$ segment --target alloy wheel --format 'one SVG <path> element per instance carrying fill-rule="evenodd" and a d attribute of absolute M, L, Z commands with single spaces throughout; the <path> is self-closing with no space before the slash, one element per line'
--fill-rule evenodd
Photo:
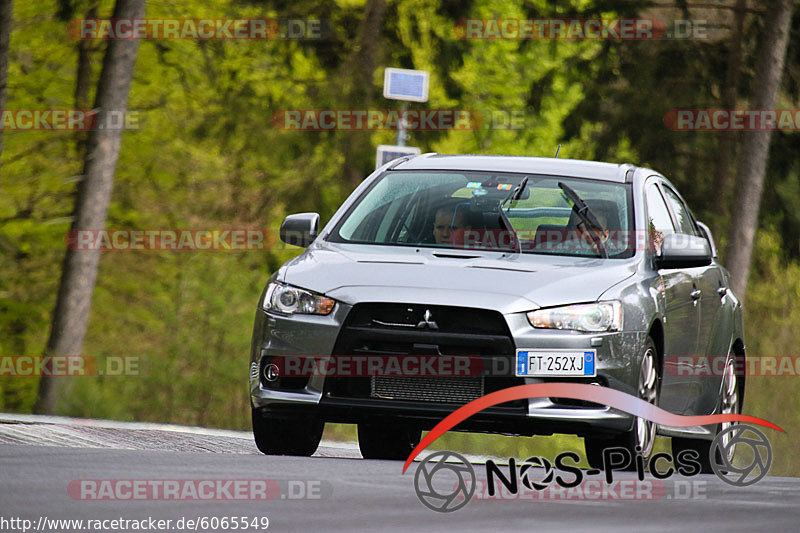
<path fill-rule="evenodd" d="M 638 383 L 638 393 L 640 398 L 650 403 L 656 405 L 658 398 L 658 374 L 655 349 L 651 346 L 649 346 L 642 357 Z M 636 423 L 636 433 L 637 443 L 642 449 L 641 453 L 644 458 L 649 458 L 652 452 L 656 433 L 656 423 L 637 416 Z"/>
<path fill-rule="evenodd" d="M 721 405 L 721 414 L 739 414 L 739 405 L 738 384 L 735 367 L 735 357 L 733 354 L 726 363 L 722 384 Z M 723 432 L 722 443 L 723 449 L 727 451 L 727 457 L 729 462 L 733 460 L 736 445 L 728 447 L 729 443 L 733 436 L 733 432 L 724 433 L 728 428 L 736 424 L 736 422 L 723 422 L 719 430 Z"/>

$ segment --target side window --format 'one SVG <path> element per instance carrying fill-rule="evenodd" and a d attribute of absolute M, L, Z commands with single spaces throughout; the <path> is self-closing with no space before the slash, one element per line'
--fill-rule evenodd
<path fill-rule="evenodd" d="M 648 225 L 649 245 L 651 250 L 655 250 L 659 256 L 664 235 L 670 234 L 675 232 L 669 212 L 661 194 L 655 183 L 650 183 L 646 188 L 645 193 L 647 210 L 649 221 Z"/>
<path fill-rule="evenodd" d="M 668 187 L 663 187 L 666 200 L 677 220 L 679 228 L 679 232 L 683 234 L 700 236 L 696 230 L 690 214 L 683 203 L 679 198 L 675 192 Z"/>
<path fill-rule="evenodd" d="M 662 234 L 669 234 L 675 232 L 669 212 L 659 191 L 655 183 L 650 183 L 646 189 L 646 202 L 649 221 L 655 230 L 662 232 Z"/>

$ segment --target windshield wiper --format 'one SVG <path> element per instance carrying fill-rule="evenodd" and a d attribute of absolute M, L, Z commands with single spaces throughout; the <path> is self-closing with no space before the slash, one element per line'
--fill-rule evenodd
<path fill-rule="evenodd" d="M 505 204 L 510 201 L 515 201 L 519 199 L 528 181 L 528 177 L 526 175 L 518 186 L 514 188 L 510 194 L 501 202 L 498 205 L 498 213 L 503 224 L 513 237 L 514 249 L 516 253 L 521 253 L 521 244 L 515 230 L 503 209 Z"/>
<path fill-rule="evenodd" d="M 529 178 L 525 176 L 518 186 L 514 188 L 510 194 L 500 203 L 500 207 L 504 206 L 506 202 L 519 200 L 526 186 Z"/>
<path fill-rule="evenodd" d="M 564 192 L 569 199 L 573 202 L 573 209 L 581 220 L 581 222 L 589 228 L 588 232 L 597 247 L 598 254 L 603 258 L 607 258 L 607 252 L 604 244 L 598 234 L 603 232 L 604 228 L 602 227 L 594 214 L 588 206 L 577 194 L 574 190 L 562 182 L 559 182 L 558 185 Z"/>

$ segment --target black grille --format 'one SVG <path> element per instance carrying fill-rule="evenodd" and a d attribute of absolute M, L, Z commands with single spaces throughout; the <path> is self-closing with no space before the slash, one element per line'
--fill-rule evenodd
<path fill-rule="evenodd" d="M 407 354 L 430 355 L 514 355 L 514 346 L 503 316 L 499 312 L 468 308 L 398 304 L 357 304 L 350 312 L 334 349 L 334 355 L 370 354 L 375 355 L 398 355 Z"/>
<path fill-rule="evenodd" d="M 355 305 L 348 316 L 335 345 L 332 355 L 418 355 L 473 356 L 485 359 L 484 368 L 494 368 L 490 360 L 494 358 L 502 358 L 513 363 L 515 347 L 503 315 L 495 311 L 469 308 L 415 304 L 370 303 Z M 523 379 L 510 376 L 434 377 L 333 377 L 326 379 L 325 396 L 335 398 L 373 398 L 434 403 L 466 403 L 492 391 L 524 383 Z M 523 407 L 527 403 L 523 400 L 502 405 L 506 407 Z M 514 365 L 505 365 L 513 371 Z"/>
<path fill-rule="evenodd" d="M 420 401 L 465 404 L 484 395 L 484 379 L 480 377 L 457 378 L 417 377 L 383 377 L 378 376 L 370 378 L 370 396 L 376 398 L 413 401 Z"/>
<path fill-rule="evenodd" d="M 433 306 L 413 304 L 373 303 L 371 304 L 357 304 L 351 311 L 347 321 L 347 327 L 359 327 L 400 330 L 417 330 L 419 323 L 425 319 L 426 311 L 430 312 L 431 321 L 436 323 L 437 329 L 424 329 L 444 333 L 469 334 L 483 334 L 503 337 L 508 341 L 509 333 L 503 317 L 499 312 L 480 309 L 445 306 Z"/>

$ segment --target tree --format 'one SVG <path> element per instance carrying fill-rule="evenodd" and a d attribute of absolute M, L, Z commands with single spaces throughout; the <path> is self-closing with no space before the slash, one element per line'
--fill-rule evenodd
<path fill-rule="evenodd" d="M 759 210 L 763 189 L 771 136 L 771 130 L 746 132 L 742 149 L 736 188 L 737 192 L 733 211 L 736 215 L 731 224 L 726 257 L 734 291 L 740 299 L 744 300 L 746 292 L 755 236 L 758 225 Z M 750 108 L 757 110 L 766 110 L 775 108 L 781 83 L 790 30 L 793 0 L 775 0 L 768 11 L 763 37 L 756 60 L 755 86 Z"/>
<path fill-rule="evenodd" d="M 8 56 L 10 41 L 11 27 L 13 7 L 13 0 L 0 0 L 0 111 L 5 110 L 6 101 L 8 70 Z M 0 155 L 2 155 L 2 128 L 0 128 Z"/>
<path fill-rule="evenodd" d="M 87 327 L 92 294 L 96 280 L 99 261 L 99 251 L 69 249 L 66 254 L 46 352 L 50 355 L 80 355 Z M 105 225 L 121 141 L 121 130 L 117 128 L 96 127 L 89 134 L 82 178 L 79 183 L 71 230 L 102 229 Z M 97 125 L 108 124 L 109 113 L 125 113 L 138 47 L 138 40 L 110 40 L 105 54 L 94 107 L 97 111 Z M 57 382 L 48 376 L 42 376 L 35 411 L 49 413 L 54 411 L 58 399 Z M 142 19 L 145 11 L 145 0 L 117 0 L 112 19 Z"/>
<path fill-rule="evenodd" d="M 734 25 L 731 32 L 725 77 L 722 87 L 721 104 L 722 109 L 736 109 L 738 100 L 738 88 L 743 57 L 745 52 L 744 47 L 744 28 L 747 4 L 747 0 L 736 0 L 734 16 Z M 730 198 L 729 190 L 731 169 L 734 165 L 737 146 L 737 139 L 732 132 L 719 132 L 718 139 L 713 191 L 718 191 L 722 199 L 719 203 L 719 219 L 715 229 L 720 230 L 728 221 Z"/>
<path fill-rule="evenodd" d="M 359 28 L 357 40 L 358 44 L 350 58 L 343 65 L 353 83 L 349 90 L 351 102 L 356 102 L 367 107 L 372 106 L 374 89 L 373 78 L 380 57 L 381 45 L 381 30 L 383 25 L 386 8 L 385 0 L 368 0 L 364 10 L 364 16 Z M 344 158 L 343 171 L 354 188 L 363 178 L 364 151 L 360 148 L 369 143 L 369 133 L 354 132 L 347 137 L 347 142 L 344 147 Z"/>

